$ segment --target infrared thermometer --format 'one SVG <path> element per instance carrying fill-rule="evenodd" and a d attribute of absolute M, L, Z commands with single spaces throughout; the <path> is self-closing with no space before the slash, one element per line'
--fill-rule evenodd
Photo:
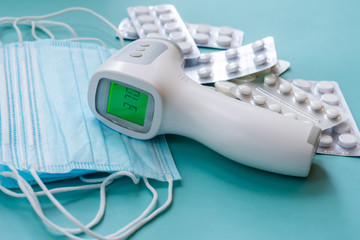
<path fill-rule="evenodd" d="M 139 139 L 150 139 L 157 135 L 170 133 L 185 136 L 195 140 L 205 145 L 226 157 L 242 164 L 271 172 L 293 176 L 304 177 L 308 175 L 321 130 L 310 123 L 302 122 L 237 100 L 216 92 L 191 80 L 183 71 L 184 60 L 182 52 L 178 45 L 165 39 L 146 38 L 132 42 L 115 54 L 100 66 L 91 79 L 88 91 L 88 100 L 89 106 L 94 115 L 103 123 L 114 130 L 131 137 Z"/>

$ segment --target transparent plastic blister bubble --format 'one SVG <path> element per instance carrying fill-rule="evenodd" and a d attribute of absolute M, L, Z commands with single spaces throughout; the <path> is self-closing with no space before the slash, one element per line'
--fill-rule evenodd
<path fill-rule="evenodd" d="M 342 109 L 348 117 L 347 120 L 331 128 L 324 130 L 321 136 L 317 153 L 334 155 L 351 156 L 360 156 L 360 134 L 356 123 L 347 104 L 345 99 L 337 82 L 333 81 L 308 81 L 301 79 L 286 79 L 295 86 L 301 88 L 305 91 L 311 93 L 329 105 L 338 107 Z"/>
<path fill-rule="evenodd" d="M 184 71 L 193 80 L 201 84 L 212 83 L 225 80 L 232 79 L 264 71 L 271 68 L 277 64 L 278 62 L 274 41 L 273 37 L 267 37 L 265 38 L 244 46 L 236 48 L 232 48 L 222 51 L 207 53 L 202 53 L 197 61 L 197 64 L 185 68 Z"/>
<path fill-rule="evenodd" d="M 139 35 L 138 35 L 136 30 L 134 26 L 129 18 L 126 18 L 122 19 L 118 27 L 119 32 L 124 39 L 133 40 L 139 39 Z M 116 37 L 120 37 L 118 36 L 116 35 Z"/>
<path fill-rule="evenodd" d="M 193 24 L 185 23 L 194 40 L 197 46 L 207 47 L 221 49 L 225 49 L 238 47 L 242 46 L 244 32 L 230 27 L 225 26 L 221 27 L 212 26 L 205 24 Z"/>
<path fill-rule="evenodd" d="M 140 38 L 151 37 L 161 37 L 169 39 L 177 43 L 182 50 L 183 51 L 186 64 L 191 64 L 198 59 L 200 52 L 195 43 L 190 33 L 187 29 L 185 24 L 178 13 L 176 9 L 173 5 L 167 4 L 162 5 L 150 6 L 144 6 L 128 7 L 127 10 L 132 23 L 136 30 Z"/>
<path fill-rule="evenodd" d="M 340 108 L 336 106 L 332 106 L 322 101 L 317 97 L 312 94 L 301 89 L 293 85 L 287 81 L 279 77 L 275 74 L 271 73 L 258 78 L 254 81 L 238 85 L 230 89 L 231 93 L 241 100 L 248 103 L 264 108 L 265 108 L 291 118 L 311 122 L 323 130 L 330 128 L 344 121 L 348 118 L 347 114 Z"/>

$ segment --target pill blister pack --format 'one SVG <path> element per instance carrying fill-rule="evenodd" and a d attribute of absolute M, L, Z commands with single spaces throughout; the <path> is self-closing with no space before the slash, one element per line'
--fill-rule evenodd
<path fill-rule="evenodd" d="M 204 24 L 186 24 L 186 25 L 192 36 L 197 46 L 214 48 L 223 49 L 233 48 L 242 46 L 243 37 L 245 32 L 233 28 L 224 26 L 225 27 L 217 27 Z"/>
<path fill-rule="evenodd" d="M 190 78 L 197 82 L 202 84 L 237 78 L 269 69 L 277 64 L 278 62 L 274 41 L 273 37 L 267 37 L 253 43 L 240 47 L 227 49 L 227 50 L 201 54 L 196 64 L 185 68 L 184 71 Z"/>
<path fill-rule="evenodd" d="M 195 43 L 190 33 L 187 29 L 185 24 L 178 13 L 176 9 L 173 5 L 167 4 L 162 5 L 150 6 L 144 6 L 128 7 L 127 10 L 132 23 L 134 26 L 140 38 L 151 37 L 163 37 L 171 40 L 177 43 L 183 52 L 186 64 L 192 64 L 192 60 L 197 60 L 200 54 L 200 52 Z"/>
<path fill-rule="evenodd" d="M 348 156 L 360 156 L 360 134 L 358 128 L 344 97 L 337 82 L 331 81 L 307 81 L 300 79 L 286 79 L 295 86 L 301 88 L 305 91 L 311 93 L 323 101 L 332 106 L 340 107 L 348 117 L 347 120 L 331 128 L 324 130 L 320 138 L 319 146 L 316 153 L 326 154 Z"/>
<path fill-rule="evenodd" d="M 304 121 L 310 121 L 323 130 L 330 128 L 346 120 L 348 117 L 342 109 L 336 106 L 332 106 L 320 100 L 314 95 L 299 88 L 293 85 L 287 81 L 279 77 L 275 74 L 272 73 L 258 78 L 254 81 L 244 84 L 239 85 L 230 89 L 232 94 L 243 101 L 261 107 L 266 108 L 270 110 L 284 115 L 284 116 Z"/>
<path fill-rule="evenodd" d="M 226 49 L 235 47 L 239 47 L 242 45 L 244 33 L 243 31 L 229 27 L 218 27 L 209 25 L 185 23 L 187 28 L 191 34 L 197 46 L 221 49 Z M 124 39 L 134 40 L 139 38 L 136 30 L 129 18 L 123 18 L 118 27 L 120 33 Z"/>

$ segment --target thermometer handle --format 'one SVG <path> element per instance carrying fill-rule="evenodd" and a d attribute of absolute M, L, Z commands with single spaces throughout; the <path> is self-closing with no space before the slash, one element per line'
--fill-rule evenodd
<path fill-rule="evenodd" d="M 174 84 L 167 93 L 173 95 L 167 98 L 164 114 L 162 133 L 172 133 L 186 136 L 202 143 L 217 152 L 237 162 L 256 168 L 281 174 L 303 177 L 308 175 L 320 133 L 320 129 L 311 124 L 292 119 L 271 111 L 231 98 L 200 85 L 192 81 L 182 77 L 180 87 L 174 89 Z"/>

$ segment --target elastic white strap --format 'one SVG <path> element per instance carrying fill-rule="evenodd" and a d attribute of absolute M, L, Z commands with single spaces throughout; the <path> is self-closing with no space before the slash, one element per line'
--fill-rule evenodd
<path fill-rule="evenodd" d="M 94 41 L 98 42 L 104 46 L 106 46 L 106 44 L 101 40 L 97 38 L 91 38 L 79 37 L 75 37 L 77 38 L 61 39 L 61 41 Z"/>
<path fill-rule="evenodd" d="M 20 188 L 28 199 L 37 214 L 46 225 L 62 233 L 72 239 L 84 239 L 73 235 L 82 232 L 84 232 L 98 239 L 111 240 L 123 239 L 129 236 L 139 229 L 144 225 L 163 211 L 171 204 L 172 198 L 172 191 L 173 183 L 171 178 L 169 176 L 167 179 L 169 183 L 168 194 L 168 199 L 164 204 L 149 215 L 148 215 L 155 205 L 158 197 L 155 189 L 151 186 L 146 178 L 144 178 L 145 185 L 153 193 L 153 200 L 144 212 L 140 216 L 118 231 L 108 236 L 101 236 L 89 229 L 100 221 L 104 213 L 106 197 L 105 191 L 105 187 L 111 183 L 116 178 L 123 175 L 129 176 L 133 179 L 134 183 L 138 183 L 139 181 L 133 174 L 126 172 L 118 172 L 110 175 L 103 181 L 100 187 L 100 196 L 101 202 L 99 212 L 92 222 L 85 226 L 70 214 L 55 198 L 52 194 L 59 192 L 64 192 L 66 188 L 49 190 L 43 183 L 35 171 L 30 171 L 35 180 L 43 191 L 41 192 L 35 193 L 30 185 L 22 178 L 14 167 L 9 166 L 13 173 L 7 172 L 0 173 L 2 176 L 15 178 L 18 182 Z M 51 222 L 44 214 L 36 196 L 46 194 L 48 197 L 61 212 L 70 220 L 77 225 L 81 229 L 70 229 L 62 228 Z M 20 196 L 20 194 L 15 194 L 9 190 L 5 190 L 1 185 L 0 191 L 1 190 L 5 193 Z M 73 190 L 82 190 L 79 187 L 67 188 Z M 98 184 L 93 184 L 92 188 L 98 187 Z"/>
<path fill-rule="evenodd" d="M 35 30 L 37 26 L 37 28 L 38 28 L 45 33 L 53 40 L 55 39 L 55 37 L 50 30 L 49 30 L 45 27 L 41 26 L 43 25 L 38 24 L 33 21 L 31 23 L 31 31 L 32 35 L 36 40 L 40 40 L 41 38 L 38 37 Z"/>
<path fill-rule="evenodd" d="M 19 42 L 22 42 L 23 40 L 21 32 L 17 24 L 23 21 L 41 20 L 56 16 L 72 11 L 84 11 L 92 14 L 97 17 L 103 21 L 113 29 L 118 35 L 121 42 L 121 45 L 124 46 L 124 41 L 122 36 L 118 29 L 109 21 L 105 18 L 99 14 L 89 9 L 81 7 L 71 7 L 73 8 L 69 8 L 65 9 L 52 13 L 40 16 L 27 16 L 16 18 L 13 22 L 13 26 L 17 33 L 19 38 Z M 2 20 L 1 18 L 0 21 Z"/>
<path fill-rule="evenodd" d="M 69 31 L 75 39 L 76 38 L 78 37 L 77 34 L 73 28 L 69 25 L 63 22 L 52 21 L 48 20 L 40 20 L 36 22 L 39 24 L 47 24 L 52 25 L 61 26 L 69 30 Z"/>

